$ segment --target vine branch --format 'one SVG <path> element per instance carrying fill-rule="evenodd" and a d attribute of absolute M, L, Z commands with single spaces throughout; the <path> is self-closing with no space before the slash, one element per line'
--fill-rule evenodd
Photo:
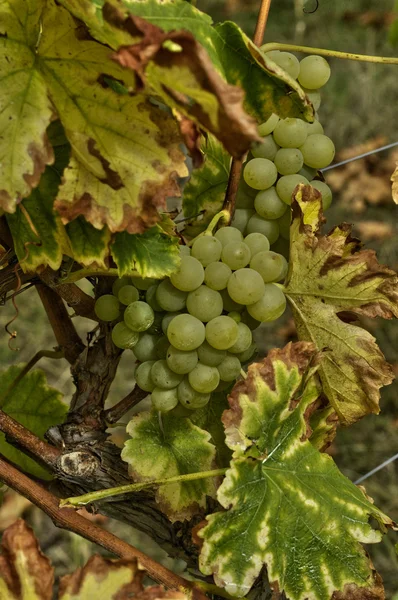
<path fill-rule="evenodd" d="M 398 57 L 388 57 L 368 55 L 364 55 L 355 53 L 351 53 L 321 48 L 282 43 L 275 43 L 271 42 L 266 44 L 262 48 L 263 52 L 267 52 L 277 50 L 295 52 L 299 52 L 307 54 L 316 54 L 322 56 L 363 62 L 367 62 L 383 64 L 398 64 Z"/>
<path fill-rule="evenodd" d="M 124 415 L 127 412 L 143 400 L 149 393 L 144 391 L 137 386 L 135 386 L 133 390 L 128 394 L 122 400 L 112 407 L 104 411 L 104 417 L 107 423 L 112 424 L 117 423 Z"/>
<path fill-rule="evenodd" d="M 56 273 L 47 268 L 43 272 L 39 274 L 40 279 L 50 288 L 56 293 L 75 311 L 76 315 L 85 317 L 95 321 L 99 321 L 94 312 L 95 299 L 87 294 L 77 286 L 73 284 L 67 284 L 59 283 Z"/>

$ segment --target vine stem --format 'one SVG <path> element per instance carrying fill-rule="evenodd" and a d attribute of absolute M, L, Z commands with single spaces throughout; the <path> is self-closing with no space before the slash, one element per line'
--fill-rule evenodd
<path fill-rule="evenodd" d="M 303 46 L 298 45 L 273 42 L 262 45 L 262 51 L 267 52 L 275 50 L 289 51 L 294 52 L 299 52 L 307 54 L 316 54 L 322 56 L 331 57 L 348 60 L 386 64 L 398 64 L 398 57 L 385 57 L 369 55 L 364 55 L 320 48 Z"/>
<path fill-rule="evenodd" d="M 59 508 L 58 503 L 59 499 L 46 489 L 28 477 L 10 464 L 0 454 L 0 480 L 36 505 L 48 515 L 57 527 L 73 532 L 101 546 L 115 555 L 125 559 L 138 560 L 150 576 L 150 577 L 169 588 L 177 590 L 192 589 L 196 587 L 194 582 L 189 581 L 175 574 L 139 550 L 88 520 L 73 510 L 65 508 Z"/>
<path fill-rule="evenodd" d="M 142 390 L 136 385 L 131 392 L 125 396 L 122 400 L 112 407 L 104 411 L 104 417 L 108 424 L 114 424 L 118 422 L 121 417 L 127 412 L 139 403 L 146 397 L 149 393 Z"/>
<path fill-rule="evenodd" d="M 128 493 L 136 492 L 146 488 L 158 485 L 163 485 L 188 481 L 192 481 L 224 475 L 228 469 L 223 468 L 213 470 L 188 474 L 167 478 L 126 485 L 97 491 L 78 496 L 63 499 L 59 502 L 60 507 L 72 507 L 85 505 L 106 498 Z"/>

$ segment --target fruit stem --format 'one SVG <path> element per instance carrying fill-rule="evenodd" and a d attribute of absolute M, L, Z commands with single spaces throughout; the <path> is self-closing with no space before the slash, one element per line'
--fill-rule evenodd
<path fill-rule="evenodd" d="M 327 57 L 331 57 L 348 60 L 386 64 L 398 64 L 398 57 L 387 57 L 359 54 L 332 50 L 321 48 L 301 46 L 299 45 L 272 42 L 263 45 L 261 48 L 262 52 L 267 52 L 277 50 L 295 52 L 299 52 L 307 54 L 314 54 Z"/>
<path fill-rule="evenodd" d="M 225 209 L 216 214 L 211 221 L 208 226 L 203 235 L 208 236 L 212 236 L 215 228 L 220 220 L 225 220 L 228 225 L 229 218 L 230 220 L 230 215 L 229 211 Z"/>

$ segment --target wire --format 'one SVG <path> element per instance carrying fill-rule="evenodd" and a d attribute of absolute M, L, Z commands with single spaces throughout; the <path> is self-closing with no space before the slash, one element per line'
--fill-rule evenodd
<path fill-rule="evenodd" d="M 398 142 L 392 143 L 359 155 L 355 157 L 333 164 L 320 170 L 322 172 L 324 172 L 338 167 L 371 155 L 382 151 L 390 149 L 396 146 L 398 146 Z"/>
<path fill-rule="evenodd" d="M 353 483 L 358 484 L 365 480 L 371 476 L 391 463 L 398 459 L 398 453 L 397 453 L 367 473 L 358 479 Z"/>

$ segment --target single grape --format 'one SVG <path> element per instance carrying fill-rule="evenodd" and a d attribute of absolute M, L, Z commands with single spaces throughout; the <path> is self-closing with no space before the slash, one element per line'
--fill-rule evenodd
<path fill-rule="evenodd" d="M 298 59 L 292 54 L 288 52 L 274 51 L 266 52 L 266 56 L 278 65 L 294 79 L 297 79 L 300 71 L 300 63 Z"/>
<path fill-rule="evenodd" d="M 292 201 L 292 195 L 297 185 L 301 183 L 309 185 L 309 182 L 304 176 L 296 174 L 283 176 L 279 179 L 276 186 L 276 190 L 281 200 L 287 204 L 290 205 Z"/>
<path fill-rule="evenodd" d="M 154 312 L 152 308 L 145 302 L 141 301 L 136 301 L 128 305 L 124 313 L 124 321 L 127 326 L 134 331 L 142 332 L 147 330 L 154 322 Z"/>
<path fill-rule="evenodd" d="M 321 96 L 319 90 L 312 90 L 305 88 L 303 88 L 303 90 L 309 99 L 313 106 L 315 111 L 316 111 L 320 108 L 321 102 Z M 308 131 L 308 135 L 310 134 Z"/>
<path fill-rule="evenodd" d="M 285 272 L 285 265 L 286 259 L 282 256 L 272 251 L 258 253 L 250 262 L 251 269 L 252 269 L 259 273 L 264 282 L 267 283 L 275 282 L 280 280 Z"/>
<path fill-rule="evenodd" d="M 267 220 L 272 220 L 280 218 L 286 211 L 287 207 L 286 205 L 279 197 L 274 186 L 273 186 L 267 190 L 260 191 L 255 198 L 255 208 L 258 215 Z"/>
<path fill-rule="evenodd" d="M 322 194 L 322 206 L 324 211 L 328 209 L 330 206 L 332 202 L 332 192 L 329 186 L 325 183 L 321 181 L 317 180 L 314 180 L 309 183 Z"/>
<path fill-rule="evenodd" d="M 234 215 L 232 222 L 231 221 L 232 225 L 238 229 L 243 233 L 244 233 L 247 226 L 249 220 L 255 213 L 254 209 L 236 209 Z"/>
<path fill-rule="evenodd" d="M 118 318 L 120 315 L 119 301 L 115 296 L 110 294 L 106 294 L 97 298 L 94 306 L 94 310 L 97 317 L 102 321 L 111 322 Z"/>
<path fill-rule="evenodd" d="M 240 323 L 242 319 L 241 315 L 239 312 L 235 311 L 232 311 L 228 313 L 228 316 L 233 319 L 236 323 Z"/>
<path fill-rule="evenodd" d="M 252 359 L 252 358 L 257 351 L 257 347 L 255 343 L 252 343 L 250 347 L 245 351 L 236 355 L 236 356 L 242 364 L 246 363 L 247 362 Z"/>
<path fill-rule="evenodd" d="M 231 276 L 228 282 L 228 288 L 227 286 L 228 293 L 232 300 L 240 304 L 248 305 L 258 301 L 262 296 L 264 292 L 264 283 L 260 274 L 250 268 L 243 268 L 234 272 Z"/>
<path fill-rule="evenodd" d="M 169 414 L 176 418 L 186 418 L 192 416 L 192 414 L 191 409 L 186 408 L 182 403 L 179 403 L 176 407 L 169 412 Z M 178 387 L 177 389 L 177 396 L 178 394 Z M 183 383 L 182 381 L 180 385 Z M 210 399 L 210 394 L 209 397 Z"/>
<path fill-rule="evenodd" d="M 167 335 L 167 330 L 170 323 L 173 318 L 178 315 L 182 313 L 178 312 L 170 312 L 165 315 L 162 320 L 162 330 L 165 335 Z"/>
<path fill-rule="evenodd" d="M 169 389 L 164 389 L 155 387 L 151 395 L 151 400 L 153 408 L 157 411 L 162 412 L 169 412 L 177 406 L 178 402 L 177 388 Z"/>
<path fill-rule="evenodd" d="M 287 118 L 279 121 L 273 133 L 274 139 L 277 144 L 283 148 L 296 148 L 302 145 L 305 141 L 307 137 L 307 127 L 305 122 L 300 119 L 294 118 Z"/>
<path fill-rule="evenodd" d="M 262 251 L 266 251 L 270 249 L 270 245 L 269 241 L 267 237 L 260 233 L 252 233 L 247 235 L 244 239 L 244 243 L 248 246 L 251 252 L 252 257 L 257 253 Z"/>
<path fill-rule="evenodd" d="M 155 361 L 147 361 L 140 364 L 136 369 L 134 375 L 137 385 L 143 390 L 148 392 L 152 392 L 155 387 L 151 377 L 151 369 Z"/>
<path fill-rule="evenodd" d="M 244 309 L 244 305 L 238 303 L 233 300 L 232 299 L 229 294 L 227 290 L 227 289 L 220 291 L 221 296 L 222 296 L 224 311 L 230 312 L 234 311 L 238 312 Z"/>
<path fill-rule="evenodd" d="M 249 327 L 244 323 L 240 322 L 238 325 L 238 336 L 237 340 L 234 345 L 229 348 L 228 352 L 236 354 L 243 352 L 249 348 L 252 343 L 252 333 Z"/>
<path fill-rule="evenodd" d="M 269 322 L 277 319 L 284 313 L 286 306 L 286 298 L 282 291 L 273 282 L 265 285 L 266 289 L 262 298 L 256 303 L 247 307 L 249 314 L 256 319 L 262 322 Z"/>
<path fill-rule="evenodd" d="M 232 272 L 229 266 L 221 262 L 213 262 L 208 265 L 205 270 L 205 284 L 212 289 L 218 291 L 225 289 Z"/>
<path fill-rule="evenodd" d="M 277 114 L 273 113 L 266 121 L 259 125 L 258 130 L 260 136 L 264 136 L 268 135 L 273 132 L 276 126 L 279 121 L 279 117 Z"/>
<path fill-rule="evenodd" d="M 180 245 L 179 248 L 180 256 L 190 256 L 191 254 L 191 249 L 186 245 Z"/>
<path fill-rule="evenodd" d="M 162 308 L 159 304 L 156 298 L 157 291 L 158 285 L 156 284 L 157 285 L 153 285 L 146 291 L 145 298 L 146 302 L 150 305 L 153 310 L 157 312 L 161 312 Z"/>
<path fill-rule="evenodd" d="M 129 277 L 124 276 L 121 278 L 117 278 L 114 282 L 112 286 L 112 293 L 117 297 L 120 290 L 123 286 L 127 285 L 131 285 L 131 281 Z"/>
<path fill-rule="evenodd" d="M 296 174 L 302 167 L 304 162 L 302 153 L 296 148 L 281 148 L 277 153 L 274 161 L 279 173 L 283 175 Z"/>
<path fill-rule="evenodd" d="M 310 181 L 316 176 L 317 172 L 317 170 L 304 164 L 303 166 L 298 173 L 298 174 L 303 176 L 309 181 Z"/>
<path fill-rule="evenodd" d="M 204 236 L 197 239 L 194 243 L 192 247 L 192 256 L 199 260 L 204 267 L 208 266 L 212 262 L 217 261 L 221 258 L 222 244 L 216 237 L 212 236 Z"/>
<path fill-rule="evenodd" d="M 150 278 L 131 277 L 132 284 L 138 289 L 144 291 L 148 290 L 151 286 L 157 283 L 156 279 Z"/>
<path fill-rule="evenodd" d="M 232 270 L 240 269 L 244 267 L 249 263 L 251 256 L 250 250 L 248 246 L 243 242 L 235 243 L 237 242 L 231 242 L 223 248 L 221 257 L 223 263 L 227 264 Z"/>
<path fill-rule="evenodd" d="M 236 207 L 240 209 L 245 208 L 252 209 L 255 195 L 257 191 L 247 185 L 242 176 L 239 182 L 239 184 L 236 199 Z"/>
<path fill-rule="evenodd" d="M 188 294 L 186 306 L 189 313 L 204 323 L 205 323 L 222 314 L 223 308 L 223 301 L 220 293 L 204 285 L 203 285 Z"/>
<path fill-rule="evenodd" d="M 218 229 L 214 236 L 220 241 L 223 247 L 227 244 L 231 242 L 241 242 L 243 238 L 242 233 L 237 229 L 233 227 L 223 227 Z"/>
<path fill-rule="evenodd" d="M 145 333 L 140 336 L 138 341 L 133 350 L 135 356 L 138 360 L 142 362 L 151 361 L 156 361 L 157 357 L 155 347 L 158 340 L 158 336 L 147 334 L 149 333 Z"/>
<path fill-rule="evenodd" d="M 209 344 L 215 348 L 221 350 L 227 350 L 237 341 L 238 335 L 238 325 L 234 320 L 227 316 L 222 315 L 211 320 L 206 326 L 206 339 Z"/>
<path fill-rule="evenodd" d="M 277 170 L 273 162 L 264 158 L 254 158 L 248 162 L 244 168 L 243 177 L 248 185 L 255 189 L 262 190 L 271 187 L 275 182 L 277 178 Z"/>
<path fill-rule="evenodd" d="M 202 408 L 208 403 L 210 399 L 210 393 L 204 394 L 200 393 L 193 389 L 188 380 L 188 378 L 184 378 L 177 388 L 178 400 L 182 406 L 191 410 L 194 410 Z"/>
<path fill-rule="evenodd" d="M 309 136 L 300 148 L 304 158 L 304 162 L 311 167 L 318 169 L 326 168 L 332 161 L 335 154 L 335 148 L 331 139 L 325 135 L 319 134 L 314 134 Z"/>
<path fill-rule="evenodd" d="M 156 343 L 155 348 L 156 355 L 158 359 L 166 359 L 167 353 L 169 346 L 170 345 L 167 337 L 165 336 L 161 336 Z"/>
<path fill-rule="evenodd" d="M 326 84 L 330 77 L 331 72 L 330 67 L 326 60 L 323 57 L 315 55 L 308 55 L 300 61 L 300 69 L 298 77 L 298 80 L 301 86 L 310 89 L 316 89 L 320 88 Z"/>
<path fill-rule="evenodd" d="M 247 233 L 260 233 L 264 235 L 269 241 L 271 245 L 276 242 L 279 236 L 279 228 L 278 224 L 276 220 L 269 220 L 263 219 L 260 215 L 256 214 L 250 219 L 247 228 Z"/>
<path fill-rule="evenodd" d="M 262 323 L 258 321 L 251 316 L 247 311 L 247 309 L 245 309 L 241 314 L 241 322 L 248 326 L 251 331 L 252 331 L 258 328 L 261 324 Z"/>
<path fill-rule="evenodd" d="M 239 359 L 235 356 L 227 355 L 217 368 L 219 373 L 220 379 L 223 381 L 230 382 L 235 380 L 239 377 L 241 369 L 241 363 Z"/>
<path fill-rule="evenodd" d="M 187 293 L 177 289 L 173 285 L 167 278 L 159 284 L 157 290 L 156 295 L 156 299 L 161 308 L 165 311 L 170 312 L 175 312 L 181 310 L 185 308 L 186 302 Z"/>
<path fill-rule="evenodd" d="M 198 363 L 194 369 L 189 373 L 188 378 L 189 383 L 194 390 L 200 393 L 205 394 L 210 393 L 216 389 L 218 385 L 220 380 L 220 376 L 217 367 L 213 367 L 200 363 Z"/>
<path fill-rule="evenodd" d="M 221 350 L 214 348 L 205 340 L 203 343 L 197 350 L 199 361 L 204 364 L 211 366 L 218 366 L 226 356 L 226 350 Z"/>
<path fill-rule="evenodd" d="M 139 298 L 139 294 L 138 289 L 131 285 L 125 285 L 119 290 L 118 297 L 119 300 L 122 304 L 127 305 L 131 304 L 133 302 L 137 301 Z"/>
<path fill-rule="evenodd" d="M 283 239 L 288 241 L 290 240 L 290 236 L 291 214 L 291 209 L 288 209 L 281 218 L 278 219 L 278 224 L 280 232 L 280 236 L 282 236 L 278 239 L 284 238 Z"/>
<path fill-rule="evenodd" d="M 196 257 L 192 256 L 182 256 L 179 270 L 169 276 L 174 287 L 182 291 L 187 292 L 194 290 L 202 284 L 204 279 L 204 270 L 202 265 Z"/>
<path fill-rule="evenodd" d="M 308 123 L 307 121 L 307 127 L 308 137 L 309 135 L 318 134 L 322 134 L 324 133 L 324 129 L 321 123 L 316 119 L 315 119 L 313 123 Z M 308 177 L 309 176 L 304 173 L 304 174 L 308 179 Z"/>
<path fill-rule="evenodd" d="M 115 345 L 119 348 L 124 349 L 130 349 L 134 347 L 137 343 L 139 338 L 139 334 L 137 332 L 133 331 L 126 326 L 124 322 L 119 322 L 113 327 L 112 332 L 112 340 Z"/>
<path fill-rule="evenodd" d="M 254 158 L 264 158 L 273 161 L 278 150 L 279 146 L 276 144 L 272 135 L 267 135 L 269 136 L 264 137 L 262 143 L 260 143 L 253 148 L 251 152 Z"/>
<path fill-rule="evenodd" d="M 202 344 L 205 338 L 205 328 L 202 322 L 195 317 L 189 314 L 180 314 L 172 319 L 167 329 L 167 337 L 172 345 L 179 350 L 188 351 L 194 350 Z"/>
<path fill-rule="evenodd" d="M 198 361 L 198 354 L 196 350 L 188 351 L 183 351 L 176 349 L 171 344 L 168 348 L 166 358 L 167 364 L 172 371 L 180 375 L 189 373 L 196 365 Z"/>
<path fill-rule="evenodd" d="M 182 376 L 172 371 L 167 364 L 166 360 L 157 360 L 153 365 L 151 369 L 151 378 L 155 386 L 156 387 L 164 389 L 171 389 L 176 387 L 182 380 Z"/>

